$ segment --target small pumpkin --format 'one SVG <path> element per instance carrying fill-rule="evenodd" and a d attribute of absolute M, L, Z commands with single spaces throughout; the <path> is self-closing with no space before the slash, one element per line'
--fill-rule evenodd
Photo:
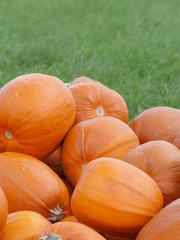
<path fill-rule="evenodd" d="M 4 152 L 7 151 L 24 153 L 35 157 L 39 159 L 43 159 L 53 152 L 59 145 L 73 124 L 75 116 L 75 107 L 73 98 L 71 92 L 61 80 L 55 77 L 38 73 L 34 73 L 20 76 L 9 82 L 0 89 L 0 111 L 1 115 L 0 122 L 0 152 Z"/>
<path fill-rule="evenodd" d="M 177 199 L 164 208 L 158 213 L 142 228 L 137 237 L 136 240 L 165 240 L 163 239 L 170 240 L 179 240 L 180 234 L 180 199 Z"/>
<path fill-rule="evenodd" d="M 8 215 L 7 223 L 4 228 L 0 237 L 1 240 L 32 240 L 39 232 L 48 227 L 48 226 L 52 224 L 45 218 L 39 214 L 35 212 L 31 211 L 17 211 L 19 212 L 15 212 Z"/>
<path fill-rule="evenodd" d="M 69 88 L 72 93 L 75 103 L 76 113 L 74 125 L 82 121 L 106 116 L 111 116 L 119 119 L 126 123 L 128 123 L 128 109 L 124 99 L 123 98 L 119 93 L 101 84 L 96 81 L 82 77 L 74 80 L 75 82 L 70 85 Z"/>
<path fill-rule="evenodd" d="M 74 222 L 60 222 L 53 224 L 39 234 L 38 234 L 34 240 L 63 240 L 70 240 L 68 239 L 75 240 L 105 240 L 105 238 L 103 237 L 98 233 L 94 230 L 80 223 Z"/>
<path fill-rule="evenodd" d="M 146 110 L 136 117 L 129 125 L 131 127 L 138 137 L 141 144 L 149 141 L 158 140 L 163 140 L 168 142 L 173 143 L 175 138 L 176 138 L 178 131 L 180 131 L 180 110 L 178 109 L 173 108 L 169 107 L 156 107 Z"/>
<path fill-rule="evenodd" d="M 0 234 L 5 225 L 7 220 L 8 212 L 8 205 L 6 197 L 1 187 L 0 188 Z"/>
<path fill-rule="evenodd" d="M 139 144 L 138 138 L 128 125 L 118 119 L 111 117 L 105 117 L 101 118 L 96 118 L 78 123 L 70 130 L 63 143 L 62 147 L 61 156 L 64 172 L 67 178 L 73 186 L 75 186 L 81 174 L 83 167 L 89 162 L 96 158 L 105 156 L 108 157 L 113 157 L 121 159 L 131 150 L 138 146 Z"/>
<path fill-rule="evenodd" d="M 9 213 L 18 211 L 27 210 L 35 211 L 39 213 L 43 216 L 47 218 L 51 221 L 59 221 L 68 214 L 69 210 L 69 195 L 66 187 L 60 178 L 45 164 L 43 162 L 25 154 L 9 152 L 0 153 L 0 184 L 3 189 L 8 201 L 9 209 Z"/>
<path fill-rule="evenodd" d="M 137 233 L 153 216 L 159 212 L 163 204 L 163 199 L 161 191 L 155 181 L 145 173 L 139 169 L 127 163 L 117 159 L 104 157 L 102 158 L 96 159 L 87 164 L 83 171 L 81 176 L 74 190 L 71 200 L 71 206 L 73 214 L 78 221 L 95 229 L 100 232 L 112 234 L 116 235 L 121 234 L 127 234 L 132 235 Z"/>
<path fill-rule="evenodd" d="M 52 153 L 47 157 L 42 160 L 45 164 L 47 164 L 56 174 L 62 178 L 64 178 L 65 177 L 62 166 L 61 159 L 60 154 L 61 156 L 61 146 L 59 147 Z"/>
<path fill-rule="evenodd" d="M 128 153 L 123 159 L 126 162 L 131 164 L 145 172 L 156 181 L 161 190 L 163 194 L 164 200 L 164 205 L 166 205 L 180 197 L 180 190 L 179 186 L 180 180 L 180 151 L 172 144 L 168 142 L 164 141 L 152 141 L 141 145 L 137 147 Z"/>

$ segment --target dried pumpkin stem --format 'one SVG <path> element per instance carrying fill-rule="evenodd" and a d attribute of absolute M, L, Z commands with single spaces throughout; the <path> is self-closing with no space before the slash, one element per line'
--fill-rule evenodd
<path fill-rule="evenodd" d="M 50 221 L 54 222 L 58 222 L 62 220 L 65 216 L 64 212 L 59 206 L 58 204 L 55 208 L 49 210 L 48 219 Z"/>
<path fill-rule="evenodd" d="M 38 239 L 39 240 L 62 240 L 62 237 L 61 236 L 57 234 L 51 233 L 50 235 L 46 236 L 44 236 Z"/>

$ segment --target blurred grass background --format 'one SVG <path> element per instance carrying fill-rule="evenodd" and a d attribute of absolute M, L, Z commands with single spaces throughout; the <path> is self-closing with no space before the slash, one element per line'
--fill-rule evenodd
<path fill-rule="evenodd" d="M 167 1 L 169 0 L 110 0 L 35 0 L 2 0 L 0 3 L 0 86 L 19 75 L 34 72 L 39 72 L 56 76 L 65 82 L 69 82 L 79 76 L 87 76 L 100 81 L 109 87 L 119 92 L 124 98 L 128 106 L 129 110 L 130 119 L 132 119 L 143 110 L 154 106 L 165 105 L 177 108 L 180 106 L 180 2 L 177 0 Z"/>

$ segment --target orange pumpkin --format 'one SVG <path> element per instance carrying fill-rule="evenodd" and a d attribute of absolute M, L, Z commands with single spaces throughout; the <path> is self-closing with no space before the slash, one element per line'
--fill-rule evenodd
<path fill-rule="evenodd" d="M 6 197 L 1 187 L 0 188 L 0 234 L 5 225 L 7 220 L 8 212 L 8 205 Z"/>
<path fill-rule="evenodd" d="M 75 124 L 85 120 L 107 116 L 111 116 L 119 119 L 126 123 L 128 123 L 128 109 L 126 104 L 124 100 L 120 94 L 113 90 L 93 80 L 82 77 L 77 80 L 75 80 L 76 84 L 71 84 L 69 87 L 73 95 L 75 102 L 76 113 L 75 120 Z M 83 83 L 84 80 L 84 85 Z"/>
<path fill-rule="evenodd" d="M 49 240 L 56 240 L 54 239 L 60 240 L 62 239 L 65 240 L 105 240 L 105 238 L 103 237 L 98 233 L 94 230 L 82 224 L 74 222 L 61 222 L 53 224 L 39 234 L 35 237 L 35 240 L 44 240 L 48 239 Z"/>
<path fill-rule="evenodd" d="M 4 152 L 6 153 L 0 153 L 0 184 L 6 195 L 9 207 L 9 213 L 24 210 L 30 210 L 35 211 L 52 221 L 60 221 L 63 217 L 67 215 L 69 210 L 69 195 L 66 187 L 59 177 L 45 164 L 39 160 L 32 157 L 24 154 L 18 153 Z"/>
<path fill-rule="evenodd" d="M 179 131 L 175 139 L 174 140 L 173 144 L 178 148 L 180 149 L 180 131 Z"/>
<path fill-rule="evenodd" d="M 0 152 L 11 151 L 24 153 L 35 157 L 39 159 L 45 158 L 57 148 L 73 124 L 75 116 L 75 107 L 73 98 L 70 91 L 62 81 L 55 77 L 36 73 L 34 74 L 29 74 L 18 77 L 6 84 L 0 91 L 0 111 L 1 115 L 0 122 Z"/>
<path fill-rule="evenodd" d="M 164 204 L 166 205 L 180 197 L 180 190 L 179 186 L 180 180 L 180 151 L 172 144 L 165 141 L 152 141 L 141 145 L 131 151 L 125 156 L 123 160 L 137 167 L 145 172 L 154 179 L 159 186 L 163 194 L 164 200 Z"/>
<path fill-rule="evenodd" d="M 56 174 L 62 178 L 66 177 L 64 175 L 64 174 L 62 166 L 60 154 L 61 150 L 61 146 L 59 147 L 52 153 L 47 157 L 42 160 L 42 161 L 50 167 Z"/>
<path fill-rule="evenodd" d="M 71 129 L 66 137 L 62 146 L 62 150 L 61 155 L 63 168 L 67 178 L 73 186 L 75 186 L 81 174 L 83 168 L 87 163 L 96 158 L 105 156 L 109 157 L 113 157 L 121 159 L 131 150 L 138 146 L 139 142 L 137 137 L 128 125 L 121 121 L 115 118 L 111 117 L 104 117 L 102 118 L 97 118 L 81 122 L 77 124 Z"/>
<path fill-rule="evenodd" d="M 136 240 L 179 240 L 180 238 L 180 199 L 178 199 L 173 202 L 164 208 L 142 228 L 137 237 Z"/>
<path fill-rule="evenodd" d="M 4 228 L 0 237 L 1 240 L 32 240 L 39 232 L 48 227 L 48 226 L 52 224 L 45 218 L 39 214 L 35 212 L 31 211 L 21 211 L 13 213 L 12 213 L 8 215 L 8 218 L 7 223 Z"/>
<path fill-rule="evenodd" d="M 71 200 L 71 206 L 73 214 L 78 221 L 91 227 L 97 230 L 97 231 L 116 235 L 119 234 L 136 234 L 153 216 L 159 212 L 163 204 L 163 199 L 161 191 L 155 181 L 145 173 L 139 169 L 125 162 L 112 158 L 107 158 L 103 157 L 92 161 L 85 167 L 79 180 L 74 190 Z"/>
<path fill-rule="evenodd" d="M 129 125 L 131 127 L 138 137 L 141 144 L 149 141 L 158 140 L 163 140 L 168 142 L 173 143 L 173 142 L 177 135 L 178 131 L 180 131 L 180 110 L 174 108 L 166 107 L 155 107 L 145 111 L 136 117 Z"/>

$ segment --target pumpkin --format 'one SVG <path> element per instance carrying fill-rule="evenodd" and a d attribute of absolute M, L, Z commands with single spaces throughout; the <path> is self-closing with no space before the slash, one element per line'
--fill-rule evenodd
<path fill-rule="evenodd" d="M 7 151 L 24 153 L 35 157 L 39 159 L 45 158 L 57 148 L 73 124 L 75 116 L 75 107 L 73 98 L 71 92 L 61 80 L 55 77 L 43 74 L 34 73 L 20 76 L 11 81 L 2 87 L 0 91 L 0 111 L 1 115 L 0 122 L 0 152 L 4 152 Z"/>
<path fill-rule="evenodd" d="M 163 239 L 170 240 L 179 240 L 180 238 L 180 199 L 177 199 L 164 208 L 157 214 L 142 228 L 137 237 L 136 240 L 165 240 Z"/>
<path fill-rule="evenodd" d="M 180 149 L 180 131 L 179 131 L 175 139 L 174 140 L 173 144 Z"/>
<path fill-rule="evenodd" d="M 78 221 L 97 230 L 97 231 L 116 235 L 121 234 L 127 234 L 132 235 L 137 233 L 153 216 L 159 212 L 163 204 L 163 199 L 161 191 L 155 181 L 145 173 L 139 169 L 127 163 L 117 159 L 104 157 L 102 158 L 96 159 L 87 164 L 83 171 L 81 176 L 74 190 L 71 200 L 71 206 L 73 214 Z"/>
<path fill-rule="evenodd" d="M 176 137 L 178 132 L 180 129 L 180 110 L 174 108 L 168 107 L 154 107 L 143 112 L 134 119 L 129 125 L 131 127 L 138 137 L 141 144 L 149 141 L 158 140 L 163 140 L 172 143 Z"/>
<path fill-rule="evenodd" d="M 0 237 L 1 240 L 32 240 L 39 232 L 48 227 L 48 226 L 52 224 L 45 218 L 39 214 L 35 212 L 31 211 L 17 211 L 19 212 L 15 212 L 8 215 L 7 223 L 4 228 Z"/>
<path fill-rule="evenodd" d="M 47 157 L 42 160 L 42 161 L 50 167 L 56 174 L 62 178 L 66 177 L 64 175 L 64 174 L 61 162 L 60 151 L 61 153 L 61 147 L 58 147 L 56 150 Z"/>
<path fill-rule="evenodd" d="M 72 93 L 75 103 L 76 112 L 74 125 L 82 121 L 106 116 L 111 116 L 119 119 L 126 123 L 128 123 L 128 109 L 126 104 L 124 100 L 120 94 L 113 90 L 105 86 L 90 79 L 86 80 L 85 79 L 85 82 L 83 77 L 83 80 L 79 81 L 80 83 L 70 84 L 69 88 Z M 84 81 L 84 84 L 82 83 Z"/>
<path fill-rule="evenodd" d="M 67 240 L 105 240 L 105 238 L 103 237 L 98 233 L 94 230 L 80 223 L 72 222 L 60 222 L 58 223 L 52 224 L 52 225 L 46 228 L 46 229 L 36 236 L 35 240 L 62 240 L 60 239 Z"/>
<path fill-rule="evenodd" d="M 78 222 L 76 218 L 74 217 L 76 216 L 67 216 L 69 217 L 65 217 L 61 222 Z"/>
<path fill-rule="evenodd" d="M 61 156 L 63 168 L 66 176 L 73 186 L 75 186 L 81 174 L 83 168 L 87 163 L 96 158 L 101 157 L 113 157 L 121 159 L 131 150 L 138 146 L 139 144 L 138 138 L 128 125 L 118 119 L 111 117 L 104 117 L 102 118 L 96 118 L 89 120 L 84 121 L 75 125 L 69 132 L 64 141 L 62 147 Z"/>
<path fill-rule="evenodd" d="M 124 161 L 133 165 L 137 167 L 145 172 L 156 181 L 160 188 L 163 194 L 164 200 L 164 204 L 166 205 L 180 197 L 180 190 L 179 186 L 180 180 L 180 151 L 172 144 L 168 142 L 158 140 L 160 141 L 154 141 L 148 142 L 139 146 L 131 151 L 124 157 Z"/>
<path fill-rule="evenodd" d="M 0 153 L 0 184 L 6 195 L 9 207 L 9 213 L 24 210 L 28 210 L 35 211 L 47 218 L 51 221 L 60 221 L 63 217 L 67 215 L 69 210 L 69 195 L 66 187 L 59 177 L 45 164 L 39 160 L 35 159 L 36 158 L 20 153 L 6 152 L 4 153 Z"/>
<path fill-rule="evenodd" d="M 1 187 L 0 188 L 0 234 L 5 225 L 7 220 L 8 212 L 8 205 L 6 197 Z"/>

